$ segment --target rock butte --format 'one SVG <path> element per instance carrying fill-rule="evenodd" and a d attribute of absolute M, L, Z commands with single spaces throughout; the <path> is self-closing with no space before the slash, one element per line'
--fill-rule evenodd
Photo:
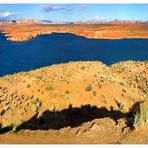
<path fill-rule="evenodd" d="M 148 38 L 148 26 L 146 25 L 138 25 L 134 24 L 124 25 L 115 25 L 111 24 L 103 25 L 84 25 L 86 24 L 80 25 L 49 25 L 39 24 L 35 24 L 33 25 L 13 25 L 0 27 L 0 31 L 1 29 L 5 35 L 8 36 L 8 40 L 17 41 L 25 41 L 42 34 L 50 34 L 54 32 L 61 33 L 70 33 L 89 38 L 100 39 L 113 39 L 132 38 Z"/>

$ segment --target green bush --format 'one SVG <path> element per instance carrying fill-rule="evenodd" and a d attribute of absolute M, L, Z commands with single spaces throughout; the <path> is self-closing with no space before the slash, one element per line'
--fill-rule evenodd
<path fill-rule="evenodd" d="M 41 106 L 41 102 L 38 98 L 33 100 L 32 99 L 31 104 L 33 105 L 33 109 L 36 113 L 38 111 Z"/>
<path fill-rule="evenodd" d="M 96 91 L 93 91 L 93 96 L 96 96 L 97 95 Z"/>
<path fill-rule="evenodd" d="M 70 94 L 70 92 L 71 91 L 67 90 L 65 92 L 66 95 Z"/>
<path fill-rule="evenodd" d="M 46 89 L 47 90 L 53 90 L 53 86 L 51 84 L 47 86 Z"/>
<path fill-rule="evenodd" d="M 93 90 L 92 85 L 93 84 L 89 84 L 86 88 L 85 90 L 88 91 L 92 91 Z"/>

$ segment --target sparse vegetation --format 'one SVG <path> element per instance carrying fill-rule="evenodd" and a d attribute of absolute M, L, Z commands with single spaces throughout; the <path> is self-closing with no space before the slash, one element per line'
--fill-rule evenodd
<path fill-rule="evenodd" d="M 85 90 L 89 92 L 93 90 L 92 85 L 93 84 L 89 84 L 86 88 Z"/>
<path fill-rule="evenodd" d="M 41 106 L 41 101 L 37 98 L 33 100 L 32 99 L 31 103 L 33 107 L 33 111 L 36 112 L 38 111 Z"/>
<path fill-rule="evenodd" d="M 148 83 L 147 73 L 139 72 L 144 70 L 139 66 L 138 72 L 132 72 L 128 73 L 128 64 L 126 64 L 126 69 L 121 73 L 117 73 L 118 67 L 109 67 L 98 62 L 83 62 L 85 63 L 77 62 L 76 63 L 70 62 L 72 63 L 51 66 L 43 69 L 45 73 L 41 73 L 42 69 L 43 68 L 29 72 L 20 74 L 22 75 L 17 74 L 17 76 L 10 75 L 0 79 L 0 125 L 1 123 L 1 119 L 4 119 L 2 124 L 13 123 L 13 125 L 22 119 L 26 118 L 28 120 L 33 117 L 36 113 L 41 112 L 48 109 L 53 112 L 56 112 L 63 109 L 68 107 L 69 101 L 73 106 L 73 108 L 85 104 L 95 105 L 100 108 L 103 107 L 109 110 L 112 105 L 112 110 L 124 112 L 133 104 L 138 100 L 142 99 L 146 95 L 148 88 Z M 10 118 L 6 117 L 10 114 Z M 116 102 L 114 99 L 116 95 Z M 12 89 L 15 87 L 17 89 Z M 98 102 L 98 104 L 94 103 Z M 144 116 L 141 118 L 145 118 Z"/>
<path fill-rule="evenodd" d="M 51 84 L 47 86 L 46 89 L 47 90 L 53 90 L 53 86 Z"/>
<path fill-rule="evenodd" d="M 27 84 L 27 88 L 30 88 L 30 86 L 31 85 Z"/>
<path fill-rule="evenodd" d="M 85 66 L 83 66 L 82 65 L 81 70 L 85 70 Z"/>
<path fill-rule="evenodd" d="M 97 92 L 95 91 L 93 91 L 93 96 L 96 96 L 97 94 Z"/>
<path fill-rule="evenodd" d="M 65 92 L 66 95 L 70 94 L 70 92 L 71 91 L 67 90 Z"/>
<path fill-rule="evenodd" d="M 70 91 L 68 90 L 66 90 L 64 94 L 64 98 L 67 99 L 68 99 L 70 95 Z"/>
<path fill-rule="evenodd" d="M 102 96 L 102 100 L 101 101 L 103 105 L 106 105 L 107 103 L 106 97 L 103 95 Z"/>

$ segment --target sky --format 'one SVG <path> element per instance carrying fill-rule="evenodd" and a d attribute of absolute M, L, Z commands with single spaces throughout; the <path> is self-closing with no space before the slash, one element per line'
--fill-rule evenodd
<path fill-rule="evenodd" d="M 107 21 L 116 19 L 125 20 L 143 20 L 147 21 L 148 19 L 148 4 L 0 4 L 0 20 L 19 19 L 31 19 L 46 20 L 50 20 L 56 22 L 63 22 L 84 21 L 97 20 L 100 21 L 100 20 Z"/>

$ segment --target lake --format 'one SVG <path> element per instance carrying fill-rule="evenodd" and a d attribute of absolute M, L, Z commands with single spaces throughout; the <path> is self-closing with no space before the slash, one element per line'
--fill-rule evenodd
<path fill-rule="evenodd" d="M 97 60 L 102 62 L 108 65 L 121 61 L 128 60 L 148 60 L 148 39 L 121 39 L 117 40 L 97 39 L 90 39 L 72 34 L 68 33 L 56 33 L 45 35 L 41 35 L 32 39 L 28 41 L 22 42 L 15 42 L 7 40 L 4 34 L 0 33 L 0 76 L 3 76 L 7 74 L 12 74 L 16 72 L 26 71 L 35 69 L 50 65 L 55 64 L 63 63 L 71 61 L 92 61 Z"/>

